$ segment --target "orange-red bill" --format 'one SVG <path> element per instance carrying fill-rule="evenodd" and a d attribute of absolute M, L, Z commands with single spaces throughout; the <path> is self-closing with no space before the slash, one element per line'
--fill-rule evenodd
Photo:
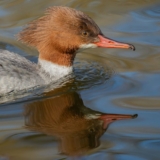
<path fill-rule="evenodd" d="M 105 115 L 101 115 L 99 119 L 103 120 L 104 123 L 103 126 L 104 129 L 107 129 L 108 125 L 112 122 L 117 120 L 132 119 L 137 117 L 138 115 L 137 114 L 131 115 L 117 114 L 103 114 Z"/>
<path fill-rule="evenodd" d="M 98 47 L 111 48 L 122 48 L 135 50 L 135 47 L 133 45 L 125 43 L 117 42 L 108 38 L 105 37 L 101 35 L 98 35 L 100 41 L 99 42 L 95 42 L 95 43 Z"/>

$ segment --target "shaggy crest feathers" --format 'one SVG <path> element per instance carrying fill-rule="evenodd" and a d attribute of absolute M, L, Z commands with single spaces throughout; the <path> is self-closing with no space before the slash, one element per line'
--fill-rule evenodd
<path fill-rule="evenodd" d="M 97 40 L 97 38 L 98 34 L 102 34 L 100 30 L 93 20 L 82 12 L 71 8 L 58 6 L 59 7 L 52 7 L 47 9 L 46 14 L 42 17 L 28 24 L 28 25 L 18 36 L 20 41 L 36 48 L 39 52 L 40 53 L 39 58 L 45 60 L 62 65 L 67 66 L 71 66 L 73 63 L 74 58 L 76 54 L 76 52 L 80 47 L 80 46 L 84 44 L 88 44 L 92 43 Z M 88 35 L 84 37 L 83 33 L 84 31 L 88 33 Z"/>
<path fill-rule="evenodd" d="M 56 34 L 56 38 L 60 38 L 63 37 L 62 33 L 65 32 L 73 30 L 72 31 L 72 32 L 77 33 L 77 28 L 81 29 L 88 28 L 94 33 L 91 34 L 95 34 L 96 37 L 98 34 L 102 34 L 99 28 L 95 22 L 88 16 L 83 13 L 83 12 L 67 7 L 55 6 L 56 7 L 51 7 L 47 9 L 45 15 L 42 17 L 29 23 L 27 27 L 21 32 L 18 35 L 18 40 L 31 46 L 38 48 L 41 44 L 45 42 L 46 44 L 46 40 L 53 34 Z"/>

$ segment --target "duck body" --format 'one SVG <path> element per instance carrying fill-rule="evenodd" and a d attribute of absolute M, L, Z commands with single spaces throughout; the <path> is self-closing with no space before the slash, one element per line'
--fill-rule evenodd
<path fill-rule="evenodd" d="M 89 17 L 82 12 L 68 7 L 57 6 L 49 8 L 44 16 L 28 24 L 26 28 L 18 34 L 18 40 L 28 45 L 37 49 L 39 53 L 38 64 L 33 63 L 17 54 L 4 50 L 0 50 L 0 95 L 12 92 L 26 89 L 38 86 L 49 84 L 56 81 L 72 72 L 73 62 L 76 55 L 78 51 L 82 49 L 99 47 L 110 48 L 129 48 L 133 50 L 135 49 L 134 46 L 126 43 L 122 43 L 114 41 L 105 37 L 95 22 Z"/>
<path fill-rule="evenodd" d="M 40 75 L 38 71 L 40 69 L 38 69 L 39 67 L 35 64 L 23 57 L 17 54 L 10 52 L 6 50 L 0 50 L 0 90 L 0 94 L 10 93 L 11 92 L 17 90 L 22 90 L 26 88 L 30 88 L 37 85 L 41 85 L 45 83 L 45 82 Z"/>
<path fill-rule="evenodd" d="M 54 64 L 50 65 L 45 62 L 41 63 L 43 62 L 38 62 L 38 64 L 34 63 L 23 57 L 15 53 L 5 50 L 0 49 L 0 95 L 1 95 L 22 90 L 31 88 L 51 84 L 49 83 L 54 82 L 63 77 L 71 72 L 72 72 L 72 67 L 59 66 L 59 65 Z M 51 70 L 54 74 L 52 75 L 47 72 L 43 68 L 48 67 L 47 70 Z M 42 68 L 41 64 L 42 63 L 43 67 Z"/>

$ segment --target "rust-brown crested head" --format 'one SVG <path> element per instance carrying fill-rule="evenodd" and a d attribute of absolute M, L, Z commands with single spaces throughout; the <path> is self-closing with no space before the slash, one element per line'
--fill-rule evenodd
<path fill-rule="evenodd" d="M 95 22 L 89 17 L 82 12 L 71 8 L 58 6 L 47 9 L 46 14 L 42 17 L 28 24 L 28 25 L 19 35 L 19 40 L 27 44 L 36 48 L 40 52 L 39 58 L 45 60 L 61 65 L 68 66 L 72 66 L 73 62 L 76 52 L 79 48 L 100 47 L 109 48 L 129 48 L 135 50 L 134 46 L 126 43 L 122 43 L 109 39 L 104 36 L 99 28 Z"/>
<path fill-rule="evenodd" d="M 47 48 L 53 48 L 57 50 L 60 50 L 60 52 L 73 52 L 73 51 L 78 49 L 80 45 L 85 44 L 93 43 L 98 41 L 99 40 L 97 36 L 102 33 L 101 32 L 99 28 L 93 20 L 82 12 L 71 8 L 58 6 L 57 6 L 47 9 L 45 16 L 42 17 L 28 24 L 28 25 L 18 36 L 20 41 L 29 45 L 35 47 L 40 51 Z"/>

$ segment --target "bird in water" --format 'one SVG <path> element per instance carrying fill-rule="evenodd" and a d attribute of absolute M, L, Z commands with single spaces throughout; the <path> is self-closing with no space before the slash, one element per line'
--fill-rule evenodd
<path fill-rule="evenodd" d="M 72 72 L 73 66 L 73 62 L 77 53 L 80 49 L 93 48 L 99 47 L 110 48 L 123 48 L 135 50 L 134 46 L 130 44 L 117 42 L 113 40 L 108 38 L 103 34 L 98 26 L 90 17 L 86 15 L 82 12 L 68 7 L 55 6 L 48 9 L 45 15 L 38 19 L 28 24 L 28 25 L 23 31 L 18 34 L 18 40 L 28 45 L 36 48 L 39 52 L 38 63 L 34 63 L 19 55 L 6 50 L 0 50 L 0 95 L 18 91 L 31 88 L 37 86 L 44 86 L 56 81 Z"/>

